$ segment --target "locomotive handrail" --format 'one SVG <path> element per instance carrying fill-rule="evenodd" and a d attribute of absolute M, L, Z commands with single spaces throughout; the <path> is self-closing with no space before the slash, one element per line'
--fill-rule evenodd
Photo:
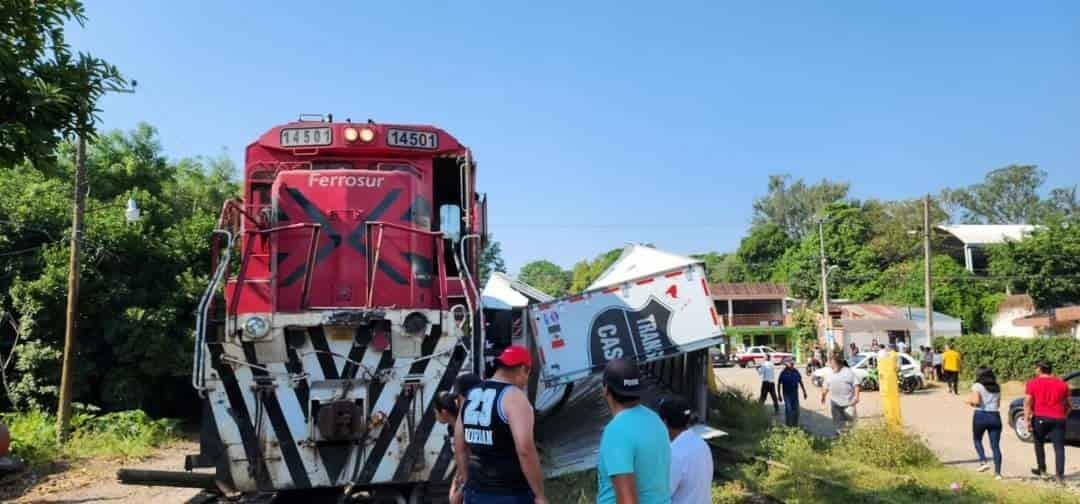
<path fill-rule="evenodd" d="M 206 321 L 208 317 L 212 299 L 229 264 L 233 245 L 234 236 L 231 232 L 221 229 L 216 229 L 212 233 L 215 238 L 219 235 L 224 235 L 227 239 L 223 260 L 218 263 L 211 281 L 200 300 L 197 314 L 192 382 L 193 386 L 201 396 L 205 396 L 205 367 L 203 349 L 206 337 Z"/>
<path fill-rule="evenodd" d="M 270 233 L 288 230 L 312 227 L 317 228 L 321 228 L 321 225 L 317 223 L 308 223 L 297 223 L 288 225 L 269 228 L 264 229 L 246 230 L 245 233 L 250 234 L 268 234 Z"/>
<path fill-rule="evenodd" d="M 301 306 L 306 308 L 310 289 L 311 278 L 314 268 L 314 257 L 321 230 L 321 225 L 317 223 L 296 223 L 293 224 L 262 229 L 246 230 L 244 234 L 257 234 L 261 235 L 296 229 L 311 228 L 312 232 L 309 239 L 307 259 L 301 296 Z M 237 306 L 238 298 L 243 275 L 246 270 L 246 263 L 250 246 L 250 240 L 245 251 L 237 278 L 238 288 L 234 290 L 232 306 Z M 276 300 L 276 284 L 273 293 Z M 272 310 L 277 311 L 276 302 Z M 275 269 L 275 281 L 276 279 L 276 267 Z"/>
<path fill-rule="evenodd" d="M 377 267 L 383 234 L 382 228 L 389 227 L 408 232 L 429 236 L 436 239 L 435 243 L 438 260 L 438 272 L 437 270 L 441 309 L 445 310 L 448 304 L 447 287 L 447 278 L 444 258 L 443 241 L 445 234 L 440 231 L 431 231 L 386 221 L 368 221 L 367 226 L 380 226 L 380 231 L 372 264 Z M 374 272 L 370 275 L 369 292 L 367 302 L 370 308 L 373 304 L 374 286 L 376 276 Z"/>
<path fill-rule="evenodd" d="M 219 228 L 224 227 L 226 217 L 231 211 L 235 211 L 248 219 L 253 224 L 258 227 L 262 227 L 262 223 L 257 218 L 246 211 L 243 207 L 242 202 L 236 199 L 225 200 L 219 219 Z"/>

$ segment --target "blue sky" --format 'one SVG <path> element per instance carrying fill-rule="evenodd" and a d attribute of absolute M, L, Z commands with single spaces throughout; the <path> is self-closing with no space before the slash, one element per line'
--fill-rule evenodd
<path fill-rule="evenodd" d="M 307 112 L 388 122 L 435 124 L 472 147 L 480 164 L 480 189 L 489 193 L 491 225 L 512 271 L 531 259 L 546 258 L 565 266 L 634 240 L 682 253 L 733 250 L 750 223 L 752 199 L 764 193 L 769 173 L 850 181 L 856 198 L 904 198 L 979 181 L 987 170 L 1015 162 L 1040 164 L 1053 186 L 1080 185 L 1080 2 L 793 2 L 789 5 L 709 2 L 404 2 L 131 2 L 90 0 L 87 27 L 69 32 L 69 43 L 107 59 L 139 83 L 137 94 L 108 96 L 102 103 L 104 127 L 128 129 L 142 120 L 157 126 L 169 156 L 216 155 L 224 149 L 240 166 L 244 147 L 268 128 Z"/>

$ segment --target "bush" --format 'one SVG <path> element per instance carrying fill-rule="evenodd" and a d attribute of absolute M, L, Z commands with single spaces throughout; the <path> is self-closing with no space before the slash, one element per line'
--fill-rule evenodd
<path fill-rule="evenodd" d="M 857 427 L 848 434 L 841 437 L 835 442 L 830 453 L 838 458 L 871 465 L 885 470 L 935 467 L 941 465 L 936 456 L 920 437 L 906 432 L 894 430 L 880 424 Z"/>
<path fill-rule="evenodd" d="M 747 501 L 751 493 L 747 486 L 741 481 L 735 480 L 726 482 L 720 485 L 714 485 L 712 491 L 711 499 L 713 504 L 740 504 Z"/>
<path fill-rule="evenodd" d="M 1051 363 L 1056 373 L 1062 375 L 1080 369 L 1080 340 L 1062 338 L 1040 339 L 1033 339 L 979 335 L 968 335 L 960 337 L 935 341 L 935 347 L 940 348 L 947 342 L 956 350 L 961 353 L 962 359 L 961 377 L 972 380 L 974 371 L 977 367 L 987 366 L 993 369 L 999 381 L 1030 379 L 1034 373 L 1034 363 L 1040 359 Z"/>
<path fill-rule="evenodd" d="M 727 432 L 734 443 L 739 444 L 755 444 L 765 433 L 771 423 L 770 411 L 747 393 L 739 389 L 726 388 L 717 393 L 709 395 L 708 402 L 709 411 L 708 416 L 709 424 L 713 427 Z"/>
<path fill-rule="evenodd" d="M 70 441 L 62 446 L 57 440 L 55 416 L 35 410 L 2 415 L 3 421 L 9 426 L 12 440 L 11 453 L 32 466 L 36 466 L 60 460 L 102 456 L 129 458 L 136 458 L 149 455 L 152 449 L 176 438 L 177 421 L 166 419 L 154 420 L 140 410 L 125 411 L 99 415 L 91 413 L 78 413 L 72 417 Z"/>
<path fill-rule="evenodd" d="M 823 442 L 817 440 L 802 429 L 790 427 L 773 427 L 761 441 L 759 446 L 765 457 L 791 464 L 790 463 L 794 460 L 804 456 L 811 456 L 815 449 L 821 447 Z"/>
<path fill-rule="evenodd" d="M 61 458 L 61 448 L 57 440 L 55 418 L 46 413 L 36 410 L 23 413 L 14 413 L 3 415 L 3 421 L 9 428 L 11 440 L 11 453 L 30 465 L 35 466 Z"/>

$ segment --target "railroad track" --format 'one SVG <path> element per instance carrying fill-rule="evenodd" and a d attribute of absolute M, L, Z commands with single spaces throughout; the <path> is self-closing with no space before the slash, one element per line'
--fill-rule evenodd
<path fill-rule="evenodd" d="M 287 504 L 291 503 L 306 504 L 416 504 L 420 503 L 447 504 L 448 487 L 447 483 L 436 483 L 410 487 L 390 487 L 374 489 L 357 489 L 347 496 L 343 488 L 329 488 L 296 490 L 234 496 L 226 496 L 217 490 L 213 474 L 208 473 L 127 469 L 121 469 L 116 475 L 123 484 L 136 485 L 165 486 L 203 489 L 200 493 L 185 502 L 188 504 Z"/>

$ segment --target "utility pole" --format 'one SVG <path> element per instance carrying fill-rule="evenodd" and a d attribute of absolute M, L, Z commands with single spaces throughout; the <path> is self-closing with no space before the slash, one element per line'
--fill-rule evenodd
<path fill-rule="evenodd" d="M 58 411 L 57 429 L 60 442 L 67 441 L 70 416 L 74 358 L 74 349 L 77 329 L 78 307 L 80 280 L 80 258 L 86 188 L 86 144 L 84 134 L 79 132 L 77 142 L 74 190 L 74 211 L 71 235 L 65 337 Z"/>
<path fill-rule="evenodd" d="M 831 333 L 831 317 L 829 313 L 829 303 L 828 286 L 827 282 L 828 272 L 827 263 L 824 246 L 823 233 L 823 225 L 824 219 L 818 219 L 819 235 L 820 256 L 821 278 L 821 294 L 823 309 L 823 327 L 826 334 L 826 344 L 832 346 Z M 828 350 L 831 355 L 832 348 Z"/>
<path fill-rule="evenodd" d="M 923 199 L 924 222 L 924 287 L 928 342 L 932 344 L 934 335 L 933 322 L 933 300 L 931 284 L 931 239 L 930 216 L 930 196 L 928 193 Z"/>
<path fill-rule="evenodd" d="M 86 159 L 86 138 L 85 125 L 79 125 L 85 127 L 77 133 L 76 161 L 74 187 L 74 206 L 70 250 L 68 288 L 64 351 L 62 359 L 61 384 L 57 412 L 57 430 L 59 441 L 64 442 L 68 437 L 68 430 L 71 414 L 72 387 L 75 345 L 76 341 L 80 280 L 80 258 L 84 216 L 85 196 L 87 192 Z M 138 81 L 132 80 L 130 89 L 111 86 L 105 88 L 104 92 L 111 92 L 133 94 Z"/>

